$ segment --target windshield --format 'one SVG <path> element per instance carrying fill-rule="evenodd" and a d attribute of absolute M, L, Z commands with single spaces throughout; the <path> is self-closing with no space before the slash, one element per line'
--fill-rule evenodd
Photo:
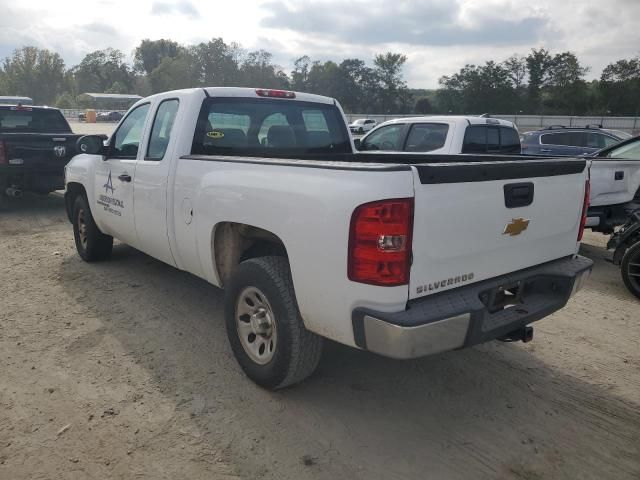
<path fill-rule="evenodd" d="M 636 160 L 640 159 L 640 140 L 638 140 L 614 149 L 609 153 L 609 157 L 613 158 L 624 159 L 634 159 Z"/>
<path fill-rule="evenodd" d="M 286 100 L 242 98 L 210 98 L 203 102 L 193 142 L 192 153 L 210 155 L 237 155 L 266 156 L 312 153 L 351 153 L 350 138 L 344 125 L 343 117 L 335 105 Z"/>
<path fill-rule="evenodd" d="M 0 131 L 7 133 L 15 132 L 36 133 L 71 133 L 71 129 L 61 112 L 57 110 L 46 110 L 26 108 L 10 107 L 0 109 Z"/>
<path fill-rule="evenodd" d="M 353 124 L 358 124 L 358 125 L 366 123 L 364 119 L 358 119 L 353 122 Z"/>

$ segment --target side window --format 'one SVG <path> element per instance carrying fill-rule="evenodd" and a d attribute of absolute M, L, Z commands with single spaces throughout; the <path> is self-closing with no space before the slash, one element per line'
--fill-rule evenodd
<path fill-rule="evenodd" d="M 621 141 L 612 137 L 606 136 L 608 135 L 603 135 L 604 143 L 604 147 L 608 147 L 616 144 L 620 142 Z"/>
<path fill-rule="evenodd" d="M 112 148 L 110 158 L 136 159 L 146 119 L 149 109 L 150 104 L 144 104 L 137 107 L 127 115 L 112 138 Z"/>
<path fill-rule="evenodd" d="M 561 134 L 545 134 L 540 136 L 540 143 L 546 145 L 560 145 L 562 144 L 558 143 L 560 141 L 559 136 Z"/>
<path fill-rule="evenodd" d="M 465 133 L 463 144 L 462 153 L 487 153 L 487 127 L 481 125 L 479 126 L 468 126 Z"/>
<path fill-rule="evenodd" d="M 563 132 L 561 133 L 545 134 L 541 136 L 541 143 L 546 145 L 567 146 L 577 146 L 582 145 L 582 141 L 581 133 L 577 132 Z"/>
<path fill-rule="evenodd" d="M 596 148 L 594 149 L 604 148 L 605 145 L 604 140 L 604 135 L 597 133 L 587 133 L 583 135 L 583 143 L 581 145 L 588 148 Z"/>
<path fill-rule="evenodd" d="M 500 149 L 501 153 L 518 154 L 522 151 L 521 150 L 520 139 L 516 130 L 512 128 L 506 127 L 500 127 Z"/>
<path fill-rule="evenodd" d="M 406 142 L 404 150 L 408 152 L 427 152 L 439 149 L 445 145 L 449 126 L 446 124 L 428 123 L 430 124 L 416 124 L 412 125 L 411 129 Z"/>
<path fill-rule="evenodd" d="M 398 151 L 401 149 L 401 134 L 405 124 L 393 124 L 380 128 L 367 137 L 362 144 L 362 150 L 371 151 L 379 150 Z"/>
<path fill-rule="evenodd" d="M 178 109 L 179 103 L 178 99 L 164 100 L 158 108 L 154 121 L 145 160 L 153 160 L 158 161 L 163 159 L 167 149 L 170 139 L 171 132 L 173 127 Z"/>

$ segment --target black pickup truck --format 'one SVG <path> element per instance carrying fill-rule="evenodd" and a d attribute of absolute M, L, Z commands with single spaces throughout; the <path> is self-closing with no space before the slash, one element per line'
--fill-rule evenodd
<path fill-rule="evenodd" d="M 53 108 L 16 105 L 0 105 L 0 208 L 7 205 L 8 197 L 20 197 L 23 191 L 27 191 L 45 194 L 64 187 L 64 167 L 75 153 L 75 144 L 80 135 L 74 134 L 60 110 Z"/>

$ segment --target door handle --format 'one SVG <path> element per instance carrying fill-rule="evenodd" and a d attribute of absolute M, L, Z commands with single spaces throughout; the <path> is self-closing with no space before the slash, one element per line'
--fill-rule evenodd
<path fill-rule="evenodd" d="M 543 153 L 551 153 L 551 149 L 540 149 L 540 152 Z"/>
<path fill-rule="evenodd" d="M 126 174 L 122 174 L 118 176 L 119 177 L 117 178 L 123 182 L 131 182 L 132 178 L 130 175 Z"/>
<path fill-rule="evenodd" d="M 614 178 L 616 181 L 625 179 L 624 178 L 624 171 L 616 171 L 615 174 Z"/>

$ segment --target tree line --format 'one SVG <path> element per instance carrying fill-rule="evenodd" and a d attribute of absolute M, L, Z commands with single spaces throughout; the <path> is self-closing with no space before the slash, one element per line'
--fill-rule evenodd
<path fill-rule="evenodd" d="M 123 51 L 110 48 L 90 52 L 76 65 L 68 68 L 59 54 L 50 50 L 27 46 L 17 49 L 0 63 L 0 95 L 20 95 L 32 97 L 36 104 L 54 105 L 63 108 L 83 107 L 76 97 L 86 92 L 150 94 L 173 89 L 202 86 L 241 86 L 289 89 L 336 97 L 348 113 L 391 114 L 461 114 L 498 113 L 508 114 L 619 115 L 637 115 L 640 111 L 640 58 L 622 59 L 608 65 L 597 80 L 584 80 L 590 70 L 571 51 L 554 54 L 543 48 L 533 49 L 525 56 L 514 55 L 503 61 L 489 61 L 481 65 L 467 64 L 456 73 L 439 78 L 439 88 L 434 90 L 409 89 L 401 71 L 408 57 L 400 53 L 388 52 L 375 55 L 371 64 L 357 58 L 347 58 L 338 63 L 333 61 L 314 61 L 306 55 L 296 59 L 292 70 L 288 73 L 275 63 L 272 54 L 265 50 L 248 51 L 236 43 L 225 43 L 221 37 L 194 45 L 181 45 L 169 39 L 143 40 L 135 49 L 129 64 Z"/>

